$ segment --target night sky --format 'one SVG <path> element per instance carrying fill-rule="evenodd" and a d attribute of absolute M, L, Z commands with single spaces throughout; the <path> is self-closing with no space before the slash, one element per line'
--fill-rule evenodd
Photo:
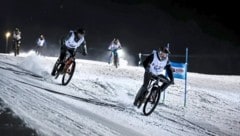
<path fill-rule="evenodd" d="M 240 22 L 238 16 L 239 13 L 238 10 L 239 7 L 236 1 L 232 0 L 226 1 L 208 1 L 198 0 L 194 1 L 190 0 L 177 0 L 172 2 L 175 3 L 176 6 L 187 9 L 188 11 L 193 12 L 195 13 L 201 17 L 207 17 L 207 19 L 214 21 L 219 23 L 225 27 L 231 29 L 231 31 L 232 31 L 239 36 L 240 29 L 239 24 Z"/>
<path fill-rule="evenodd" d="M 186 46 L 189 48 L 189 70 L 193 72 L 197 72 L 215 74 L 240 74 L 240 64 L 236 63 L 240 59 L 239 55 L 240 49 L 239 41 L 240 29 L 238 18 L 237 5 L 235 1 L 218 1 L 214 3 L 210 3 L 205 1 L 177 0 L 106 0 L 102 1 L 96 0 L 40 0 L 36 1 L 22 0 L 10 0 L 3 2 L 0 6 L 1 13 L 0 26 L 1 35 L 0 40 L 0 49 L 3 53 L 5 49 L 5 39 L 4 35 L 6 31 L 11 31 L 16 27 L 20 28 L 23 37 L 21 49 L 27 51 L 34 48 L 37 37 L 41 34 L 45 35 L 48 44 L 45 55 L 58 56 L 59 52 L 59 39 L 63 36 L 67 34 L 69 30 L 79 27 L 85 28 L 87 32 L 86 37 L 89 53 L 87 57 L 78 56 L 79 58 L 106 61 L 108 53 L 107 47 L 114 37 L 119 38 L 125 51 L 128 53 L 127 58 L 132 65 L 137 65 L 137 53 L 150 53 L 151 51 L 169 43 L 172 54 L 170 57 L 173 61 L 185 61 L 185 59 L 177 56 L 184 55 Z"/>

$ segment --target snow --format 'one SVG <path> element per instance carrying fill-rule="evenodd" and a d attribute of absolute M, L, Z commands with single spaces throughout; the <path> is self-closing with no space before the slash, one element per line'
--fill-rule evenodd
<path fill-rule="evenodd" d="M 7 105 L 16 114 L 30 127 L 36 130 L 40 135 L 49 136 L 57 135 L 66 136 L 91 135 L 116 136 L 157 136 L 161 135 L 174 136 L 203 136 L 207 135 L 214 136 L 240 136 L 240 76 L 228 75 L 211 75 L 196 73 L 188 73 L 188 85 L 187 106 L 183 107 L 184 89 L 184 81 L 176 79 L 174 84 L 167 89 L 165 102 L 158 105 L 154 112 L 149 116 L 142 115 L 142 109 L 138 109 L 132 105 L 135 96 L 142 83 L 144 71 L 142 67 L 136 67 L 123 65 L 116 69 L 115 67 L 106 63 L 80 59 L 76 60 L 77 64 L 76 70 L 70 83 L 66 86 L 62 86 L 60 78 L 56 80 L 49 75 L 57 57 L 38 56 L 33 52 L 29 52 L 16 57 L 11 54 L 0 54 L 0 97 Z"/>

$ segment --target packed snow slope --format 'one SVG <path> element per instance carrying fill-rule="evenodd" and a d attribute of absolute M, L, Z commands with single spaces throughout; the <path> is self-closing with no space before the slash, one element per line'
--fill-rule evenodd
<path fill-rule="evenodd" d="M 48 136 L 81 136 L 85 135 L 98 136 L 160 136 L 158 135 L 170 136 L 240 136 L 240 76 L 229 76 L 209 75 L 194 73 L 188 73 L 187 102 L 187 106 L 183 107 L 184 93 L 184 81 L 176 79 L 174 84 L 167 89 L 164 104 L 160 103 L 153 113 L 149 116 L 144 116 L 141 109 L 135 108 L 132 103 L 136 94 L 142 83 L 144 70 L 142 67 L 121 66 L 117 69 L 113 66 L 103 62 L 99 62 L 80 59 L 76 59 L 76 71 L 70 83 L 66 86 L 62 86 L 60 78 L 57 80 L 50 76 L 51 70 L 57 58 L 38 56 L 33 53 L 28 53 L 15 57 L 11 55 L 0 54 L 0 97 L 7 105 L 17 115 L 30 127 L 36 130 L 39 135 Z"/>

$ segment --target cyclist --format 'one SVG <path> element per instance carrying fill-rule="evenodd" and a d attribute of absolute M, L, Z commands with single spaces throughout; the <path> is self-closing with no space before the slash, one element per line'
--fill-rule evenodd
<path fill-rule="evenodd" d="M 43 35 L 41 34 L 37 41 L 36 52 L 38 54 L 42 54 L 42 49 L 43 51 L 44 46 L 46 46 L 46 41 Z"/>
<path fill-rule="evenodd" d="M 57 61 L 59 63 L 63 63 L 63 61 L 66 56 L 67 51 L 69 52 L 71 56 L 75 56 L 76 52 L 76 49 L 77 51 L 78 47 L 81 47 L 81 51 L 82 55 L 86 56 L 87 54 L 87 48 L 85 38 L 84 39 L 85 34 L 85 30 L 81 28 L 80 28 L 73 31 L 71 30 L 67 36 L 65 38 L 61 39 L 61 44 L 60 55 Z M 51 74 L 53 75 L 51 76 L 54 76 L 56 72 L 56 71 L 53 70 Z"/>
<path fill-rule="evenodd" d="M 136 106 L 139 100 L 143 94 L 147 91 L 147 87 L 152 76 L 157 76 L 161 74 L 162 74 L 163 70 L 166 69 L 167 74 L 170 80 L 170 83 L 163 83 L 160 89 L 161 89 L 161 91 L 165 90 L 170 84 L 174 84 L 173 71 L 170 64 L 169 63 L 168 55 L 170 52 L 168 48 L 166 47 L 161 47 L 159 51 L 153 50 L 152 54 L 150 55 L 144 60 L 143 65 L 145 69 L 143 84 L 139 90 L 135 98 L 134 102 L 134 106 Z"/>
<path fill-rule="evenodd" d="M 109 44 L 108 50 L 111 51 L 108 61 L 109 65 L 111 63 L 113 52 L 118 53 L 116 52 L 117 50 L 122 48 L 119 40 L 120 39 L 114 38 L 110 45 Z M 118 57 L 118 54 L 117 55 Z"/>

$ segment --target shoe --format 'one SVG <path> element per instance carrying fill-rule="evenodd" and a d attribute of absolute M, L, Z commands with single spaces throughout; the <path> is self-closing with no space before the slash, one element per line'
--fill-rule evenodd
<path fill-rule="evenodd" d="M 172 81 L 171 79 L 170 84 L 174 85 L 175 84 L 173 80 Z"/>
<path fill-rule="evenodd" d="M 137 106 L 137 102 L 134 102 L 133 105 L 136 106 Z"/>
<path fill-rule="evenodd" d="M 138 102 L 138 101 L 135 100 L 133 104 L 135 106 L 137 106 Z"/>
<path fill-rule="evenodd" d="M 56 74 L 56 70 L 53 69 L 51 73 L 52 76 L 55 76 Z"/>

